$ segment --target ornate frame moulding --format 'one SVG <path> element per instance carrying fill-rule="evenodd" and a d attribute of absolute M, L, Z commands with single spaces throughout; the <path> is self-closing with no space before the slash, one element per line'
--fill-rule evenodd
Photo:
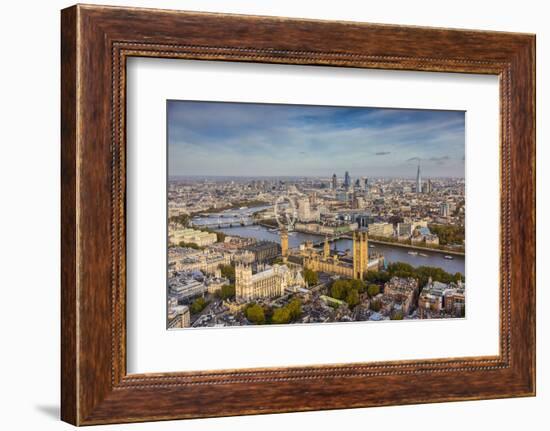
<path fill-rule="evenodd" d="M 62 10 L 62 337 L 62 419 L 76 425 L 374 406 L 535 395 L 535 35 L 459 30 L 159 10 L 79 5 Z M 500 81 L 501 213 L 500 225 L 500 353 L 496 356 L 216 371 L 147 374 L 126 374 L 126 235 L 125 231 L 126 167 L 126 58 L 135 56 L 185 59 L 336 66 L 360 68 L 471 73 L 499 75 Z M 247 396 L 252 391 L 261 391 L 265 396 L 260 399 Z"/>

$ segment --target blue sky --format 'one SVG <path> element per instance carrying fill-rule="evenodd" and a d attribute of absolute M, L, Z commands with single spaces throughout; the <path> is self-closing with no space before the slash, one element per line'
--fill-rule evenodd
<path fill-rule="evenodd" d="M 168 162 L 169 176 L 185 175 L 256 176 L 330 176 L 334 173 L 341 177 L 347 169 L 352 176 L 414 177 L 419 160 L 425 177 L 464 176 L 465 126 L 465 113 L 461 111 L 448 111 L 262 104 L 182 101 L 168 101 Z"/>

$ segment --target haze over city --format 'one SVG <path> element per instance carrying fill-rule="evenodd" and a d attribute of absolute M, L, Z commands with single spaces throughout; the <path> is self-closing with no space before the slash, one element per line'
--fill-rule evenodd
<path fill-rule="evenodd" d="M 169 176 L 328 176 L 335 172 L 341 176 L 345 170 L 356 176 L 413 178 L 416 174 L 416 166 L 420 162 L 424 176 L 437 177 L 464 177 L 465 113 L 461 111 L 452 111 L 289 105 L 180 101 L 168 101 L 168 113 Z"/>

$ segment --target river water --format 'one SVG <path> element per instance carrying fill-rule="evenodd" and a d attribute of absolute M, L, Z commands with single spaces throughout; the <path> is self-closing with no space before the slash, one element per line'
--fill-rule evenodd
<path fill-rule="evenodd" d="M 438 267 L 451 274 L 458 272 L 465 275 L 465 261 L 464 256 L 453 256 L 452 260 L 444 259 L 444 253 L 423 250 L 414 255 L 409 254 L 410 249 L 391 245 L 370 243 L 370 252 L 375 251 L 384 255 L 386 263 L 399 262 L 405 262 L 415 266 L 429 266 Z M 266 240 L 280 243 L 279 231 L 256 225 L 249 226 L 241 226 L 218 228 L 213 228 L 229 235 L 245 237 L 252 237 L 258 240 Z M 232 220 L 237 223 L 241 220 L 247 221 L 252 212 L 266 207 L 234 210 L 225 214 L 221 219 L 218 214 L 213 214 L 206 217 L 201 217 L 201 220 L 192 220 L 195 225 L 215 223 L 218 219 L 226 223 Z M 324 241 L 323 236 L 297 232 L 289 232 L 289 248 L 296 248 L 307 240 L 317 243 Z M 331 248 L 340 251 L 352 250 L 352 240 L 346 239 L 340 239 L 331 244 Z M 421 257 L 420 253 L 426 255 Z"/>

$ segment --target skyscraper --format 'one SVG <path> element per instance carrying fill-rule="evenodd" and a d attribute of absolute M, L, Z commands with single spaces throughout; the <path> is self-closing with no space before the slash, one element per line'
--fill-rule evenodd
<path fill-rule="evenodd" d="M 432 184 L 430 179 L 428 179 L 426 187 L 426 193 L 430 194 L 432 191 Z"/>
<path fill-rule="evenodd" d="M 332 177 L 332 189 L 335 190 L 337 189 L 337 177 L 335 173 L 334 173 Z"/>
<path fill-rule="evenodd" d="M 298 219 L 301 221 L 310 221 L 311 214 L 310 209 L 310 203 L 308 197 L 304 197 L 298 200 Z"/>
<path fill-rule="evenodd" d="M 450 208 L 449 204 L 446 202 L 444 202 L 440 204 L 440 213 L 441 217 L 447 217 L 449 216 Z"/>
<path fill-rule="evenodd" d="M 417 174 L 416 181 L 416 192 L 418 193 L 422 193 L 422 186 L 421 175 L 420 164 L 418 164 Z"/>
<path fill-rule="evenodd" d="M 348 190 L 351 184 L 351 179 L 348 171 L 345 172 L 344 181 L 344 187 L 347 191 Z"/>

